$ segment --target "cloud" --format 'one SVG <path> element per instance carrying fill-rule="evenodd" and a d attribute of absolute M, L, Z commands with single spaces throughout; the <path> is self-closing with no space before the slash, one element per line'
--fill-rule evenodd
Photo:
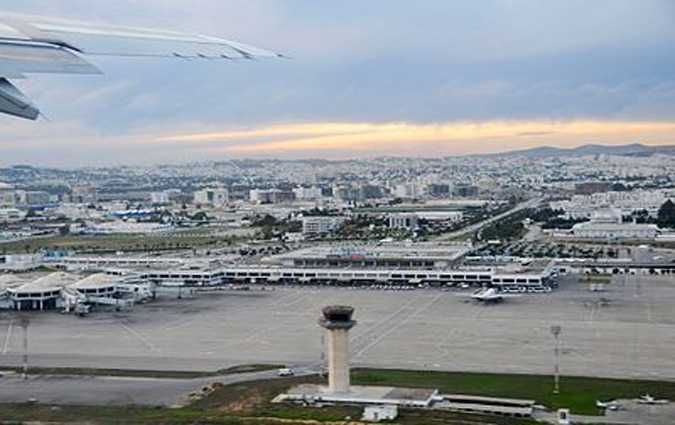
<path fill-rule="evenodd" d="M 204 156 L 208 148 L 227 155 L 263 154 L 264 149 L 289 156 L 330 155 L 366 154 L 364 145 L 375 153 L 416 154 L 415 137 L 387 144 L 376 140 L 367 145 L 353 142 L 360 135 L 367 139 L 387 135 L 389 123 L 406 123 L 424 138 L 431 128 L 457 123 L 638 122 L 671 122 L 675 120 L 675 7 L 671 0 L 617 0 L 542 2 L 533 0 L 456 2 L 427 0 L 413 8 L 404 0 L 317 2 L 313 0 L 143 0 L 119 0 L 112 2 L 84 0 L 25 0 L 3 4 L 3 10 L 115 24 L 193 31 L 234 39 L 289 54 L 293 60 L 243 63 L 91 57 L 106 75 L 89 77 L 35 75 L 18 83 L 53 121 L 28 128 L 0 116 L 0 140 L 22 140 L 24 144 L 0 146 L 0 162 L 54 161 L 55 145 L 69 152 L 63 162 L 87 164 L 93 161 L 127 161 L 145 150 L 147 161 Z M 521 143 L 583 143 L 590 137 L 605 143 L 621 139 L 615 133 L 576 134 L 548 128 L 509 130 L 508 136 L 477 137 L 475 132 L 467 136 L 477 151 L 497 149 L 501 142 L 505 148 Z M 635 139 L 661 142 L 672 139 L 666 131 L 645 129 L 630 133 Z M 184 134 L 200 135 L 201 140 L 162 143 L 166 150 L 156 151 L 158 136 Z M 426 140 L 426 149 L 458 150 L 461 139 Z M 202 133 L 229 133 L 217 146 Z M 255 141 L 239 132 L 258 131 Z"/>
<path fill-rule="evenodd" d="M 361 157 L 373 154 L 390 154 L 411 153 L 416 156 L 428 156 L 440 154 L 450 155 L 497 151 L 525 147 L 542 143 L 563 146 L 579 145 L 590 140 L 601 140 L 607 143 L 624 143 L 644 139 L 653 143 L 675 143 L 675 122 L 556 121 L 487 121 L 483 122 L 455 122 L 435 124 L 393 123 L 329 123 L 287 124 L 250 129 L 162 136 L 154 140 L 163 144 L 188 146 L 216 153 L 238 156 L 285 156 L 296 154 L 303 156 L 307 154 L 340 157 Z"/>

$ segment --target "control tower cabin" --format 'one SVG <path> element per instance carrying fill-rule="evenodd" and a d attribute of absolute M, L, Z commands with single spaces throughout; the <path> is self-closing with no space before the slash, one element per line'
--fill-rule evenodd
<path fill-rule="evenodd" d="M 355 308 L 348 306 L 328 306 L 322 309 L 323 316 L 319 321 L 320 326 L 326 329 L 326 349 L 328 356 L 328 365 L 329 381 L 328 392 L 332 394 L 339 394 L 348 393 L 350 389 L 349 344 L 349 337 L 348 332 L 357 322 L 351 319 Z"/>

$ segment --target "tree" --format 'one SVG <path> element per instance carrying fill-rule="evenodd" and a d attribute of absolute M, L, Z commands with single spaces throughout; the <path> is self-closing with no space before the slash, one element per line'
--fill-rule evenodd
<path fill-rule="evenodd" d="M 255 221 L 251 224 L 255 227 L 266 227 L 273 226 L 278 224 L 278 221 L 272 215 L 268 214 L 265 215 L 265 216 L 261 218 L 257 217 Z"/>
<path fill-rule="evenodd" d="M 70 225 L 66 224 L 67 225 L 62 226 L 59 228 L 59 232 L 60 236 L 66 236 L 70 234 Z"/>
<path fill-rule="evenodd" d="M 675 228 L 675 203 L 669 199 L 661 206 L 658 212 L 658 224 L 663 227 Z"/>

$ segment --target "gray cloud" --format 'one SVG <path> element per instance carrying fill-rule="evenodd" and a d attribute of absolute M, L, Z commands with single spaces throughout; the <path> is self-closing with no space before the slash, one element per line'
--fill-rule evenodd
<path fill-rule="evenodd" d="M 290 54 L 294 60 L 236 64 L 232 63 L 110 58 L 92 59 L 106 72 L 102 77 L 36 76 L 18 83 L 39 104 L 52 121 L 30 128 L 7 117 L 0 117 L 0 164 L 36 161 L 54 162 L 55 146 L 73 152 L 64 163 L 76 163 L 98 158 L 120 161 L 135 157 L 146 147 L 137 136 L 155 130 L 175 130 L 202 125 L 209 128 L 260 125 L 278 122 L 354 121 L 359 122 L 435 122 L 476 120 L 549 119 L 670 120 L 675 116 L 675 8 L 670 0 L 621 0 L 540 2 L 532 0 L 489 0 L 465 2 L 429 0 L 415 4 L 401 0 L 318 2 L 311 0 L 143 0 L 94 1 L 90 0 L 0 0 L 0 9 L 20 13 L 41 14 L 108 23 L 195 31 L 232 38 Z M 12 148 L 7 140 L 29 138 L 34 130 L 36 143 Z M 200 156 L 199 151 L 168 154 L 153 152 L 150 160 L 163 160 L 171 155 Z M 68 134 L 59 135 L 59 123 L 68 123 Z M 117 140 L 111 146 L 99 140 Z M 84 146 L 94 154 L 82 152 Z"/>

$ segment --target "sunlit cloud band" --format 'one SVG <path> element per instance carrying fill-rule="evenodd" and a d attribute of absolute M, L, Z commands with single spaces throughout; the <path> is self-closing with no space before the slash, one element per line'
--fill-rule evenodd
<path fill-rule="evenodd" d="M 604 121 L 581 120 L 577 121 L 510 121 L 454 122 L 431 124 L 397 123 L 339 123 L 331 122 L 269 125 L 256 128 L 221 131 L 198 132 L 157 137 L 154 142 L 189 145 L 230 155 L 245 156 L 272 155 L 276 153 L 289 154 L 307 152 L 340 152 L 345 156 L 361 156 L 364 152 L 421 155 L 484 153 L 542 145 L 573 146 L 589 143 L 600 143 L 611 144 L 641 142 L 648 144 L 664 144 L 675 143 L 675 122 L 649 121 Z"/>

